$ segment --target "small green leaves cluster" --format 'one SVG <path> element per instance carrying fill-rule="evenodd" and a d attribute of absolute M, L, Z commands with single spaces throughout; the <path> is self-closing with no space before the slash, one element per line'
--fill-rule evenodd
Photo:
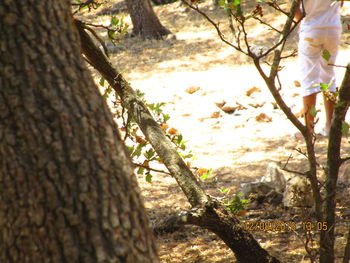
<path fill-rule="evenodd" d="M 80 12 L 87 10 L 90 11 L 92 9 L 96 9 L 100 7 L 103 3 L 101 1 L 95 0 L 84 0 L 86 1 L 79 0 L 76 0 L 72 1 L 72 6 L 77 8 L 77 10 L 73 13 Z"/>
<path fill-rule="evenodd" d="M 120 39 L 120 37 L 124 36 L 127 32 L 128 28 L 128 24 L 124 23 L 124 22 L 123 18 L 120 18 L 120 19 L 115 16 L 112 16 L 110 20 L 110 24 L 107 29 L 107 34 L 109 38 L 111 41 L 115 41 Z"/>
<path fill-rule="evenodd" d="M 116 115 L 122 118 L 119 119 L 124 119 L 121 130 L 125 133 L 125 142 L 128 151 L 133 160 L 134 163 L 137 167 L 137 174 L 144 175 L 147 182 L 152 182 L 152 172 L 159 172 L 168 173 L 164 171 L 152 168 L 150 164 L 164 164 L 155 151 L 150 143 L 149 143 L 140 130 L 137 124 L 133 119 L 129 118 L 126 121 L 124 117 L 124 111 L 118 103 L 113 103 L 119 107 L 116 111 L 120 112 Z M 170 118 L 169 114 L 164 113 L 163 108 L 167 103 L 147 103 L 144 98 L 145 94 L 139 90 L 136 90 L 136 95 L 144 102 L 151 112 L 153 116 L 172 143 L 174 144 L 177 151 L 187 164 L 187 166 L 191 168 L 191 161 L 194 158 L 192 152 L 187 150 L 186 142 L 183 138 L 183 135 L 176 129 L 172 127 L 169 127 L 168 122 Z M 105 88 L 103 95 L 106 99 L 109 98 L 112 93 L 110 88 L 105 86 L 105 82 L 102 78 L 99 83 L 99 84 Z M 192 169 L 196 171 L 197 167 Z"/>
<path fill-rule="evenodd" d="M 246 208 L 250 203 L 251 202 L 247 199 L 244 199 L 243 196 L 244 196 L 243 193 L 238 193 L 233 196 L 233 198 L 225 203 L 226 206 L 228 211 L 237 216 L 241 216 L 242 214 L 246 209 Z"/>
<path fill-rule="evenodd" d="M 241 0 L 219 0 L 219 6 L 223 7 L 224 9 L 228 11 L 231 10 L 235 10 L 236 14 L 236 15 L 240 16 L 244 15 L 243 14 L 241 7 Z"/>

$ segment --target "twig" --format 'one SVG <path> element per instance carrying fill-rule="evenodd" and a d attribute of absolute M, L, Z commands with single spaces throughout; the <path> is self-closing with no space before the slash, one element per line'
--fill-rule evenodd
<path fill-rule="evenodd" d="M 266 26 L 280 34 L 283 32 L 279 30 L 274 27 L 268 23 L 267 23 L 261 19 L 255 16 L 252 16 L 252 18 L 257 20 L 262 24 Z"/>
<path fill-rule="evenodd" d="M 194 6 L 191 4 L 190 4 L 185 0 L 181 0 L 185 5 L 197 12 L 207 19 L 207 21 L 213 25 L 216 30 L 218 34 L 218 35 L 223 42 L 237 50 L 247 55 L 248 55 L 247 52 L 246 52 L 239 47 L 239 45 L 237 46 L 229 42 L 225 37 L 221 31 L 217 23 L 216 23 L 204 12 L 199 9 L 198 6 Z"/>
<path fill-rule="evenodd" d="M 350 157 L 345 157 L 347 158 L 342 158 L 341 161 L 341 165 L 345 163 L 346 161 L 350 160 Z"/>
<path fill-rule="evenodd" d="M 290 159 L 292 159 L 292 154 L 290 154 L 283 168 L 282 169 L 282 170 L 292 173 L 304 176 L 306 176 L 306 172 L 302 173 L 304 172 L 294 171 L 296 170 L 291 170 L 287 169 L 287 165 L 288 165 Z"/>
<path fill-rule="evenodd" d="M 157 172 L 169 175 L 171 175 L 170 173 L 165 171 L 152 168 L 148 166 L 142 165 L 144 164 L 133 163 L 135 166 L 143 168 L 150 171 Z"/>
<path fill-rule="evenodd" d="M 337 65 L 332 63 L 328 63 L 329 66 L 332 66 L 341 68 L 345 68 L 346 70 L 347 66 L 339 65 Z"/>
<path fill-rule="evenodd" d="M 104 42 L 97 34 L 93 29 L 88 26 L 101 27 L 105 29 L 109 30 L 108 27 L 101 25 L 96 25 L 84 22 L 82 22 L 84 29 L 88 30 L 96 39 L 101 45 L 102 46 L 105 53 L 108 58 L 109 56 L 108 50 Z"/>

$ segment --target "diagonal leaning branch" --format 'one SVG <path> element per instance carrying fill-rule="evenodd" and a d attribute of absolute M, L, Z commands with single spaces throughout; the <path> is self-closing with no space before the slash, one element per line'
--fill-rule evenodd
<path fill-rule="evenodd" d="M 124 106 L 139 126 L 145 136 L 157 153 L 186 196 L 193 207 L 201 205 L 209 200 L 203 189 L 200 187 L 198 182 L 183 160 L 179 155 L 172 144 L 158 124 L 154 119 L 148 109 L 123 77 L 112 65 L 103 53 L 97 48 L 84 28 L 84 24 L 78 20 L 74 20 L 80 36 L 81 40 L 82 53 L 96 70 L 104 77 L 119 96 Z"/>
<path fill-rule="evenodd" d="M 238 262 L 273 263 L 280 263 L 280 261 L 263 249 L 250 233 L 245 230 L 241 225 L 238 219 L 231 215 L 227 210 L 225 205 L 207 196 L 197 181 L 193 174 L 186 165 L 162 130 L 152 116 L 145 105 L 138 97 L 129 84 L 111 64 L 102 52 L 97 48 L 84 28 L 84 24 L 78 20 L 75 20 L 75 24 L 80 35 L 81 40 L 82 52 L 92 66 L 105 78 L 120 97 L 124 106 L 135 120 L 144 134 L 177 182 L 188 199 L 193 208 L 192 210 L 186 212 L 186 217 L 183 213 L 177 217 L 177 223 L 196 225 L 207 229 L 213 232 L 219 236 L 235 254 Z"/>

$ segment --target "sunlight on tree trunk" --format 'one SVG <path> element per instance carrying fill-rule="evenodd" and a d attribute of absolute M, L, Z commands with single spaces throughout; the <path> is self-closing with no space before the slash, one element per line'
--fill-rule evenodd
<path fill-rule="evenodd" d="M 149 0 L 126 0 L 127 5 L 131 18 L 133 25 L 133 35 L 140 35 L 144 39 L 161 39 L 163 36 L 172 33 L 162 25 L 159 20 L 155 13 Z"/>

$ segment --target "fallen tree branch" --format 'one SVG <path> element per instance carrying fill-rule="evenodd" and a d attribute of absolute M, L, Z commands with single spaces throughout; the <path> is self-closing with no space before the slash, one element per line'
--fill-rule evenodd
<path fill-rule="evenodd" d="M 250 233 L 246 231 L 237 218 L 232 216 L 227 210 L 226 206 L 216 200 L 212 199 L 206 203 L 203 207 L 194 208 L 190 210 L 181 212 L 175 215 L 170 216 L 159 226 L 155 229 L 156 233 L 166 232 L 175 230 L 185 225 L 195 225 L 210 230 L 219 236 L 226 244 L 229 247 L 234 251 L 238 262 L 246 263 L 251 262 L 258 263 L 262 262 L 271 263 L 279 263 L 280 261 L 274 257 L 269 255 L 259 244 Z"/>

